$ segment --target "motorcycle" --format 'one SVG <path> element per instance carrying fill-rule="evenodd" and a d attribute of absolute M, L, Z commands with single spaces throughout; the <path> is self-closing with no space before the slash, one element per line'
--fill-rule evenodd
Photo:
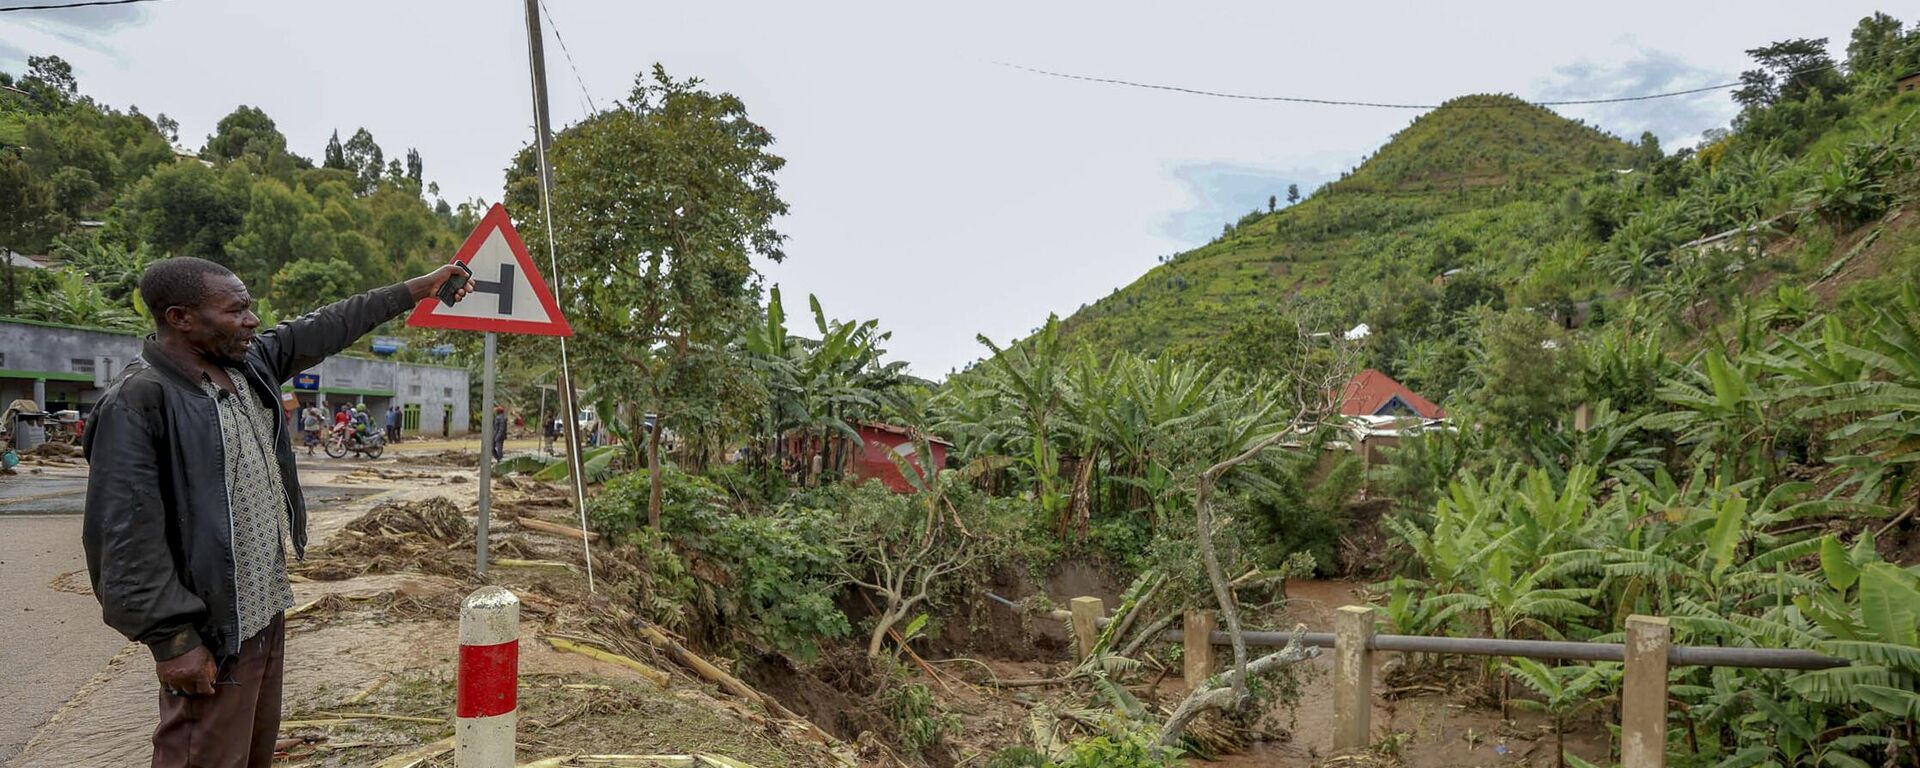
<path fill-rule="evenodd" d="M 348 453 L 363 454 L 370 459 L 378 459 L 384 451 L 385 439 L 384 434 L 370 431 L 363 436 L 351 428 L 333 429 L 323 442 L 324 450 L 329 457 L 337 459 L 345 457 Z"/>

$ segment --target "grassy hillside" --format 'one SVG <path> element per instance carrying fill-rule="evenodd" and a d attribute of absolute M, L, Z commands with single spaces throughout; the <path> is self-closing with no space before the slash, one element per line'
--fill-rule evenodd
<path fill-rule="evenodd" d="M 1484 261 L 1522 261 L 1570 231 L 1555 202 L 1573 182 L 1631 165 L 1639 153 L 1634 146 L 1538 107 L 1504 96 L 1467 96 L 1419 117 L 1355 170 L 1300 203 L 1274 213 L 1251 214 L 1216 241 L 1178 256 L 1064 321 L 1066 335 L 1105 350 L 1158 352 L 1180 344 L 1202 343 L 1233 323 L 1255 317 L 1294 297 L 1326 297 L 1352 304 L 1389 279 L 1427 279 L 1441 271 Z"/>
<path fill-rule="evenodd" d="M 1820 121 L 1792 124 L 1804 140 L 1784 141 L 1773 127 L 1793 103 L 1748 112 L 1734 132 L 1707 147 L 1665 155 L 1504 96 L 1465 96 L 1420 117 L 1354 170 L 1291 208 L 1248 214 L 1212 243 L 1179 255 L 1061 322 L 1065 338 L 1101 352 L 1188 353 L 1242 367 L 1259 359 L 1262 330 L 1283 312 L 1304 312 L 1317 330 L 1340 331 L 1366 321 L 1373 329 L 1366 360 L 1437 400 L 1468 395 L 1485 385 L 1489 330 L 1502 315 L 1525 315 L 1534 335 L 1575 316 L 1597 334 L 1608 320 L 1631 327 L 1637 322 L 1663 328 L 1674 348 L 1685 348 L 1748 304 L 1845 305 L 1856 299 L 1884 298 L 1915 275 L 1916 228 L 1876 224 L 1882 215 L 1903 209 L 1914 175 L 1893 149 L 1912 142 L 1920 97 L 1862 93 L 1837 102 Z M 1678 245 L 1758 221 L 1769 222 L 1758 234 L 1765 247 L 1702 255 Z"/>

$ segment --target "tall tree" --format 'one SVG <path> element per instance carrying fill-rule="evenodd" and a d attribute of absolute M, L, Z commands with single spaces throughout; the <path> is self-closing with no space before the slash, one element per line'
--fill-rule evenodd
<path fill-rule="evenodd" d="M 370 194 L 377 185 L 385 168 L 385 160 L 381 149 L 369 131 L 363 127 L 357 130 L 344 146 L 344 158 L 347 169 L 355 171 L 356 177 L 356 193 L 363 195 Z"/>
<path fill-rule="evenodd" d="M 336 128 L 332 133 L 324 151 L 322 167 L 329 169 L 349 169 L 345 153 Z"/>
<path fill-rule="evenodd" d="M 656 64 L 650 76 L 639 77 L 624 107 L 593 115 L 555 140 L 551 155 L 556 180 L 552 205 L 560 273 L 582 367 L 599 386 L 625 401 L 636 427 L 644 414 L 655 414 L 656 430 L 677 425 L 732 425 L 744 432 L 764 397 L 732 343 L 754 318 L 758 278 L 750 260 L 755 255 L 778 261 L 784 256 L 773 220 L 787 210 L 773 177 L 785 162 L 768 151 L 774 137 L 749 119 L 744 103 L 734 95 L 703 90 L 698 80 L 675 80 Z M 508 199 L 518 210 L 539 210 L 531 152 L 523 151 L 509 180 Z M 660 440 L 647 440 L 645 459 L 652 477 L 648 518 L 658 529 L 661 511 Z M 541 236 L 536 221 L 527 229 Z"/>
<path fill-rule="evenodd" d="M 417 148 L 409 148 L 406 157 L 406 177 L 417 191 L 423 186 L 423 159 Z"/>
<path fill-rule="evenodd" d="M 11 152 L 0 151 L 0 200 L 7 201 L 0 205 L 0 257 L 4 257 L 4 296 L 0 296 L 0 308 L 10 314 L 15 311 L 19 295 L 18 279 L 8 250 L 23 251 L 45 245 L 45 239 L 60 227 L 60 218 L 51 188 L 36 178 L 27 164 Z"/>
<path fill-rule="evenodd" d="M 1760 67 L 1743 72 L 1740 79 L 1743 85 L 1732 94 L 1735 101 L 1748 108 L 1765 107 L 1781 101 L 1803 101 L 1815 92 L 1831 96 L 1844 90 L 1844 81 L 1837 72 L 1835 63 L 1827 52 L 1828 38 L 1797 38 L 1746 51 Z"/>
<path fill-rule="evenodd" d="M 1270 194 L 1268 202 L 1269 213 L 1274 212 L 1277 208 L 1277 197 Z"/>
<path fill-rule="evenodd" d="M 1862 18 L 1852 32 L 1847 49 L 1848 70 L 1855 75 L 1883 72 L 1897 77 L 1908 73 L 1902 71 L 1892 71 L 1906 52 L 1903 47 L 1920 46 L 1920 32 L 1913 39 L 1907 40 L 1899 20 L 1884 13 L 1876 12 L 1870 16 Z"/>
<path fill-rule="evenodd" d="M 77 80 L 73 74 L 71 65 L 57 56 L 36 56 L 28 58 L 28 74 L 21 79 L 22 89 L 28 91 L 47 103 L 62 106 L 72 103 L 77 96 Z"/>
<path fill-rule="evenodd" d="M 1299 202 L 1301 197 L 1297 183 L 1289 183 L 1287 190 L 1287 202 L 1291 205 Z"/>
<path fill-rule="evenodd" d="M 255 157 L 264 169 L 268 161 L 285 152 L 286 140 L 270 117 L 258 108 L 242 105 L 220 121 L 205 148 L 205 154 L 215 159 L 234 160 L 244 157 Z"/>

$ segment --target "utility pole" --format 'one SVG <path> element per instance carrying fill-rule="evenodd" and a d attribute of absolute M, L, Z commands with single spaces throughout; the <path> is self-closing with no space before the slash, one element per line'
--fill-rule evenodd
<path fill-rule="evenodd" d="M 552 176 L 548 154 L 552 141 L 543 46 L 543 33 L 540 21 L 540 0 L 524 0 L 536 134 L 536 148 L 545 231 L 549 254 L 549 271 L 556 302 L 564 307 L 566 283 L 557 268 L 557 254 L 551 210 Z M 583 551 L 590 594 L 594 591 L 593 565 L 589 539 L 584 494 L 584 469 L 577 417 L 576 393 L 571 374 L 567 337 L 559 337 L 561 354 L 559 403 L 563 411 L 568 445 L 567 454 L 574 493 L 574 500 L 582 534 Z"/>

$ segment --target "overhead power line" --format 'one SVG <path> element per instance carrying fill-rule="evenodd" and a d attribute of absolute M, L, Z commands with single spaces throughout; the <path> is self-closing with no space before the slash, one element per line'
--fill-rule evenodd
<path fill-rule="evenodd" d="M 598 109 L 565 42 L 554 18 L 544 0 L 539 0 L 540 7 L 554 33 L 554 37 L 560 46 L 579 87 L 586 100 L 591 113 L 597 113 Z"/>
<path fill-rule="evenodd" d="M 996 60 L 997 65 L 1034 74 L 1063 79 L 1237 100 L 1396 109 L 1435 109 L 1442 105 L 1375 102 L 1371 101 L 1243 94 L 1140 82 L 1122 79 L 1081 75 L 1052 71 Z M 1684 90 L 1620 97 L 1572 100 L 1526 101 L 1532 105 L 1545 107 L 1589 105 L 1642 101 L 1683 96 L 1739 87 L 1744 84 L 1737 81 Z M 1459 108 L 1505 108 L 1511 105 L 1493 103 L 1454 104 Z M 1832 64 L 1786 73 L 1790 76 L 1837 68 Z"/>
<path fill-rule="evenodd" d="M 87 0 L 80 2 L 19 6 L 0 7 L 0 13 L 9 12 L 51 10 L 100 6 L 109 6 L 158 1 L 159 0 Z"/>

